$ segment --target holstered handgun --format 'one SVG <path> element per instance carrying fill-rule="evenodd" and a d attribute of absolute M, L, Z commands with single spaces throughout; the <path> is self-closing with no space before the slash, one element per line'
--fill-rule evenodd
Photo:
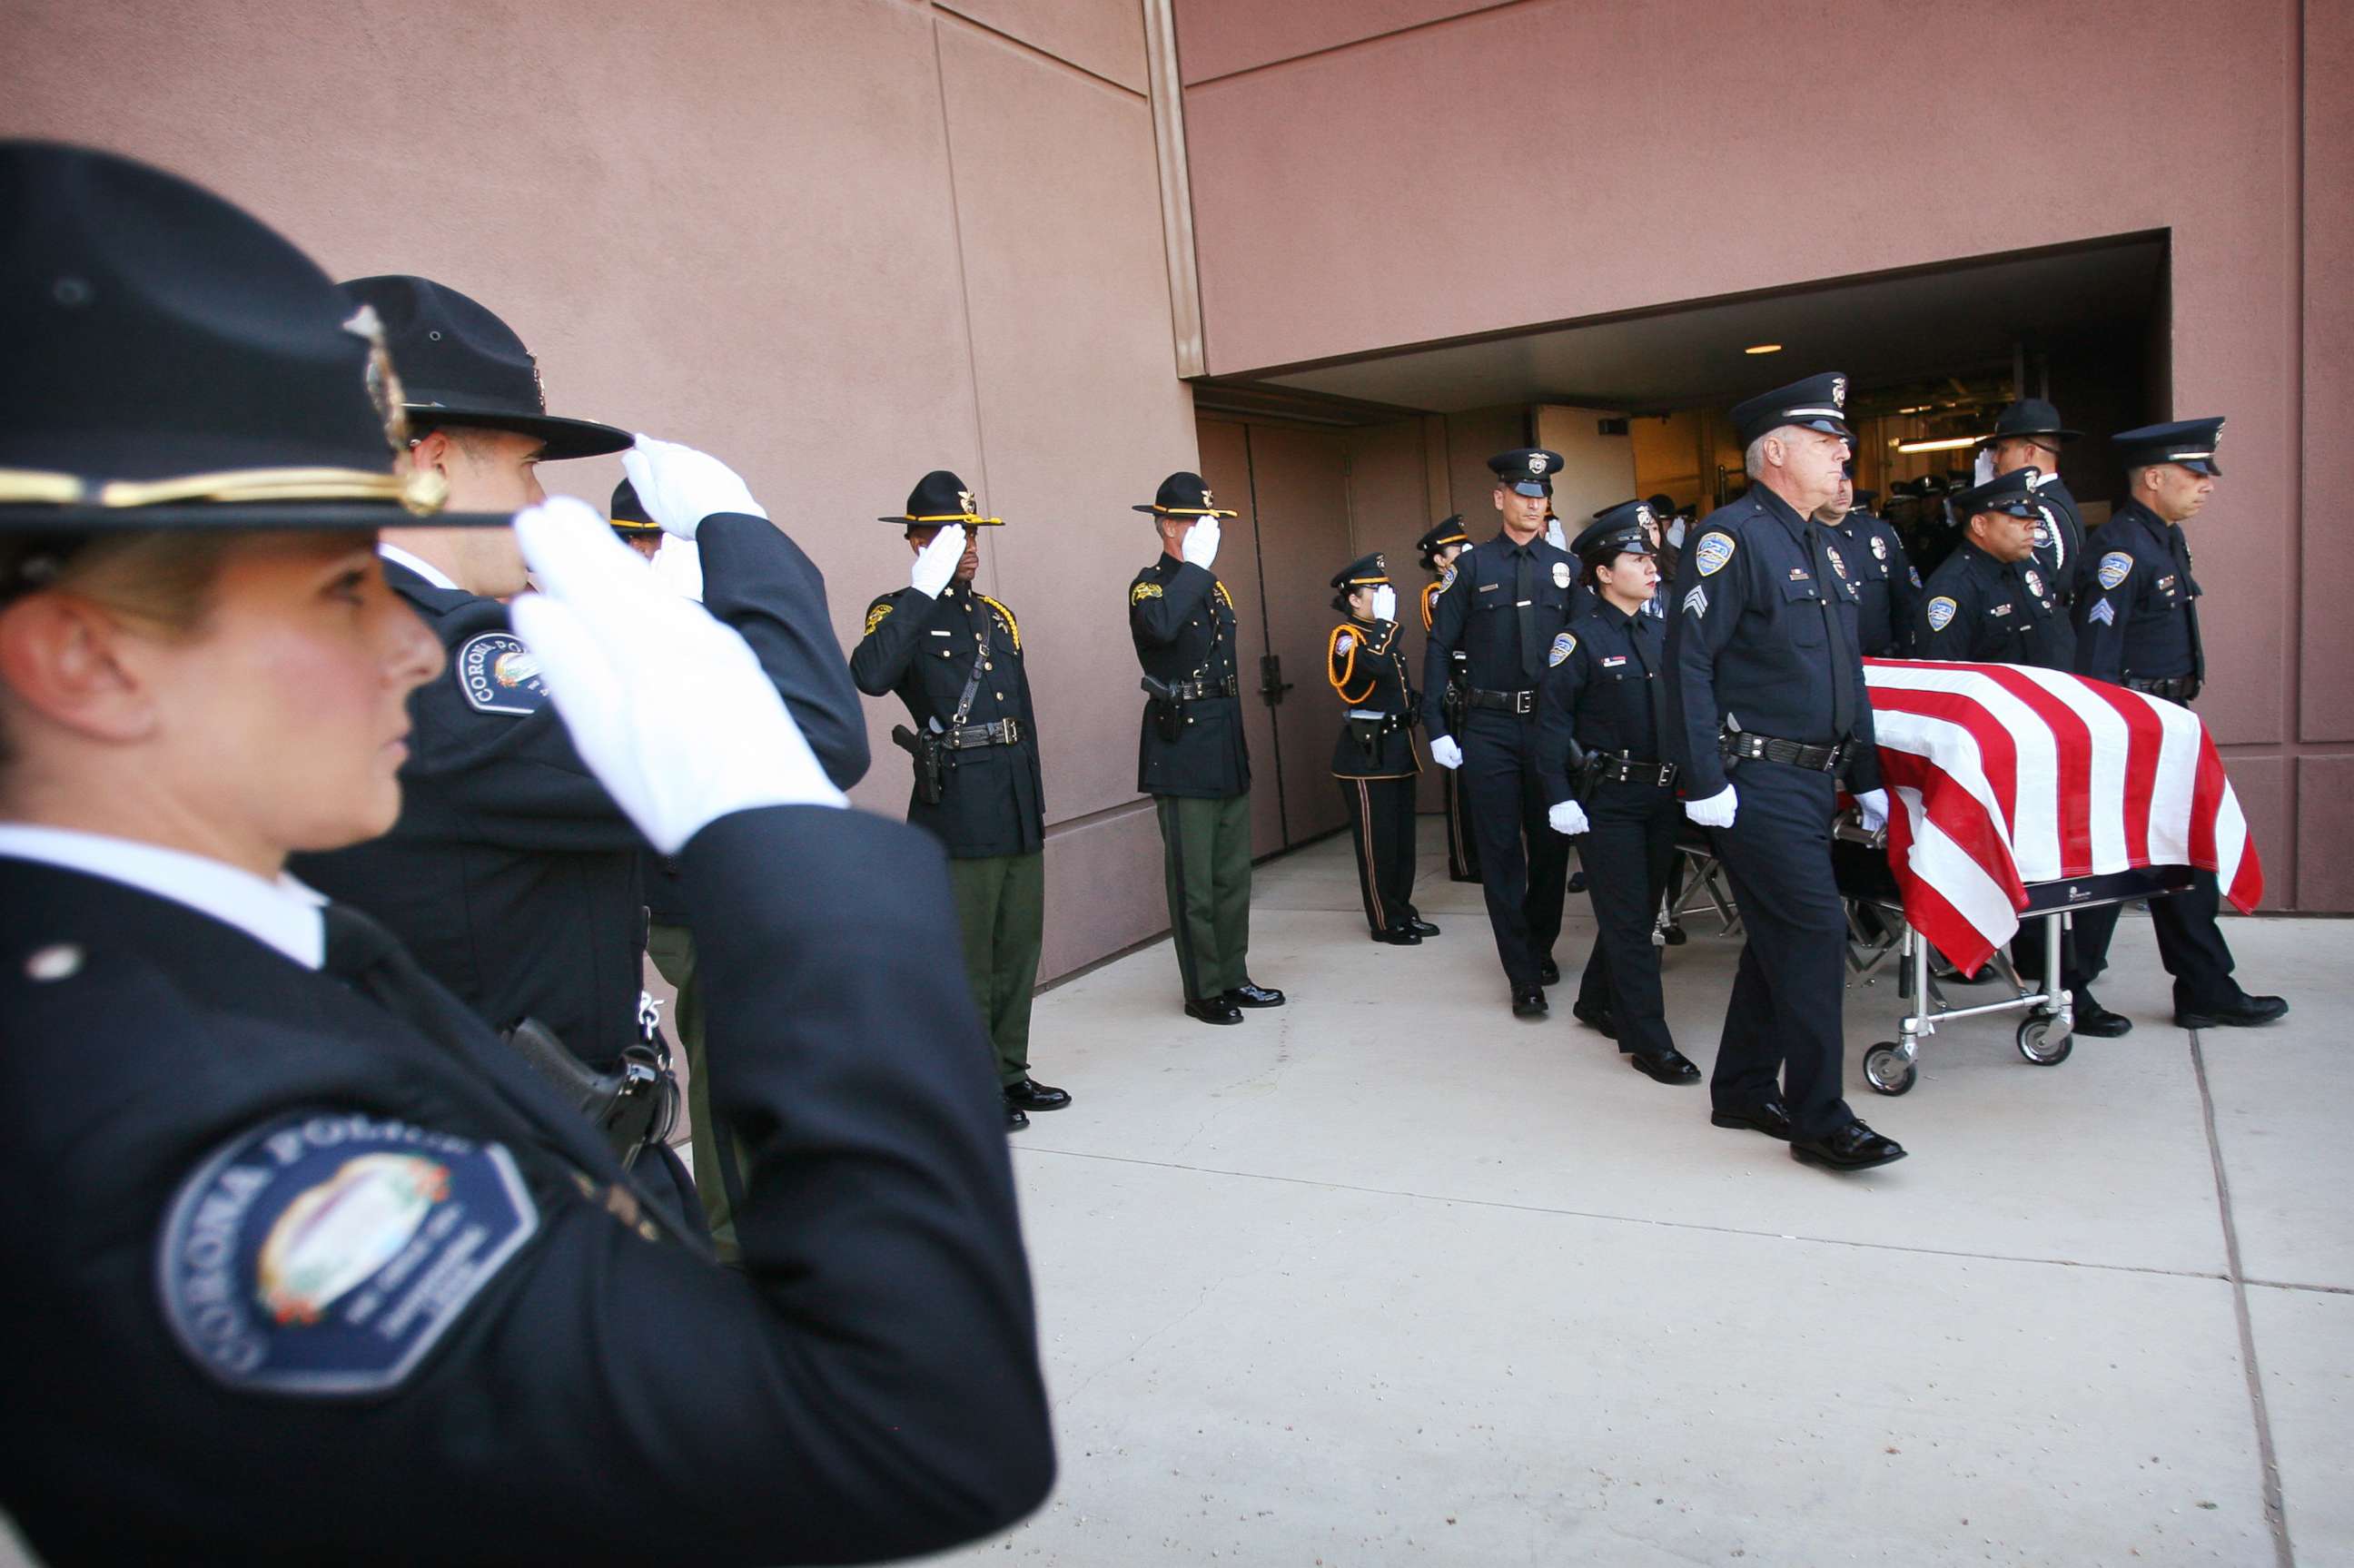
<path fill-rule="evenodd" d="M 1386 720 L 1367 719 L 1352 715 L 1345 719 L 1351 737 L 1358 749 L 1363 762 L 1369 769 L 1380 766 Z"/>
<path fill-rule="evenodd" d="M 915 794 L 919 802 L 928 805 L 938 805 L 943 797 L 944 769 L 940 747 L 935 736 L 918 734 L 903 724 L 893 728 L 893 743 L 909 753 L 913 760 Z"/>
<path fill-rule="evenodd" d="M 1575 796 L 1581 803 L 1590 800 L 1606 762 L 1605 755 L 1599 752 L 1585 752 L 1571 771 Z"/>
<path fill-rule="evenodd" d="M 1151 698 L 1151 711 L 1157 732 L 1164 742 L 1173 743 L 1179 739 L 1183 730 L 1183 705 L 1168 684 L 1147 674 L 1140 679 L 1140 688 Z"/>
<path fill-rule="evenodd" d="M 667 1047 L 657 1028 L 643 1028 L 644 1042 L 628 1046 L 613 1067 L 602 1070 L 581 1061 L 541 1022 L 527 1016 L 504 1033 L 507 1043 L 552 1088 L 601 1130 L 624 1168 L 631 1166 L 644 1148 L 665 1138 L 675 1120 L 677 1092 Z"/>

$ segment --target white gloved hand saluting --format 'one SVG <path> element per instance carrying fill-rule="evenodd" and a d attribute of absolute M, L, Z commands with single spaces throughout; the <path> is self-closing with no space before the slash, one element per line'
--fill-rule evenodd
<path fill-rule="evenodd" d="M 1552 830 L 1564 836 L 1574 837 L 1585 833 L 1590 825 L 1581 805 L 1574 800 L 1555 803 L 1549 809 L 1548 819 Z"/>
<path fill-rule="evenodd" d="M 540 590 L 516 599 L 511 609 L 514 629 L 532 652 L 575 746 L 599 781 L 659 852 L 673 855 L 709 821 L 754 807 L 799 804 L 845 807 L 848 800 L 827 778 L 769 677 L 741 636 L 661 583 L 642 559 L 615 537 L 604 518 L 578 500 L 561 496 L 519 514 L 514 525 Z"/>
<path fill-rule="evenodd" d="M 705 518 L 721 513 L 741 514 L 768 518 L 766 511 L 754 500 L 743 480 L 722 461 L 695 449 L 640 434 L 633 448 L 623 455 L 624 471 L 648 513 L 668 534 L 692 541 Z"/>
<path fill-rule="evenodd" d="M 1463 755 L 1458 742 L 1451 736 L 1434 736 L 1430 742 L 1430 750 L 1434 760 L 1450 770 L 1459 768 L 1463 761 Z"/>
<path fill-rule="evenodd" d="M 1216 555 L 1220 541 L 1219 520 L 1211 516 L 1203 516 L 1191 527 L 1181 546 L 1181 556 L 1184 563 L 1209 569 Z"/>
<path fill-rule="evenodd" d="M 1388 585 L 1382 585 L 1374 588 L 1373 599 L 1373 614 L 1375 621 L 1394 621 L 1396 618 L 1396 596 L 1394 588 Z"/>
<path fill-rule="evenodd" d="M 1692 822 L 1704 827 L 1724 829 L 1733 826 L 1737 806 L 1737 799 L 1734 787 L 1729 784 L 1715 794 L 1702 800 L 1686 800 L 1684 807 L 1685 814 Z"/>
<path fill-rule="evenodd" d="M 1855 797 L 1859 809 L 1861 826 L 1866 832 L 1876 832 L 1884 828 L 1889 819 L 1890 800 L 1885 789 L 1873 789 L 1860 793 Z"/>
<path fill-rule="evenodd" d="M 911 571 L 910 586 L 928 597 L 937 598 L 955 575 L 964 552 L 966 531 L 962 525 L 952 524 L 940 528 L 933 539 L 917 553 Z"/>

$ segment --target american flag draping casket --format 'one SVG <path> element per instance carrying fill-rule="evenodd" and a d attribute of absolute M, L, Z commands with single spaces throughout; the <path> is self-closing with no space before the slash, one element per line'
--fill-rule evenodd
<path fill-rule="evenodd" d="M 2147 865 L 2186 864 L 2215 872 L 2223 895 L 2244 913 L 2257 906 L 2264 887 L 2259 858 L 2222 764 L 2200 720 L 2188 708 L 2096 680 L 2020 666 L 1867 659 L 1865 666 L 1883 777 L 1893 800 L 1887 846 L 1908 921 L 1956 965 L 1973 969 L 2017 932 L 2028 885 L 2105 874 Z"/>

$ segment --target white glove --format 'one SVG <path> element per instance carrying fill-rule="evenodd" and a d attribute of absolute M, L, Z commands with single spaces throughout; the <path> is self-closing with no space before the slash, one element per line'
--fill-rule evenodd
<path fill-rule="evenodd" d="M 931 541 L 916 554 L 911 572 L 911 587 L 928 596 L 936 599 L 956 574 L 965 547 L 966 531 L 961 524 L 951 524 L 941 528 Z"/>
<path fill-rule="evenodd" d="M 1183 562 L 1208 569 L 1214 559 L 1220 542 L 1219 520 L 1211 516 L 1203 516 L 1191 527 L 1181 546 L 1181 556 Z"/>
<path fill-rule="evenodd" d="M 1687 817 L 1696 824 L 1705 827 L 1723 829 L 1733 826 L 1737 806 L 1737 799 L 1734 787 L 1728 783 L 1721 791 L 1705 799 L 1686 800 L 1684 807 Z"/>
<path fill-rule="evenodd" d="M 1394 621 L 1396 618 L 1396 597 L 1394 588 L 1388 585 L 1381 585 L 1374 588 L 1373 599 L 1373 612 L 1375 621 Z"/>
<path fill-rule="evenodd" d="M 633 448 L 623 455 L 624 471 L 648 514 L 669 534 L 693 541 L 704 518 L 722 512 L 769 517 L 765 510 L 754 500 L 742 479 L 720 461 L 695 449 L 639 434 Z"/>
<path fill-rule="evenodd" d="M 1450 770 L 1459 768 L 1463 761 L 1463 755 L 1458 742 L 1451 736 L 1434 736 L 1430 742 L 1430 750 L 1434 760 Z"/>
<path fill-rule="evenodd" d="M 1568 546 L 1564 525 L 1558 517 L 1547 518 L 1545 528 L 1545 539 L 1555 548 L 1566 551 Z"/>
<path fill-rule="evenodd" d="M 1886 825 L 1889 818 L 1890 801 L 1884 789 L 1872 789 L 1858 794 L 1855 798 L 1859 808 L 1861 826 L 1866 832 L 1877 832 Z"/>
<path fill-rule="evenodd" d="M 1548 820 L 1553 831 L 1564 836 L 1574 837 L 1587 832 L 1589 826 L 1588 820 L 1579 803 L 1573 800 L 1553 804 L 1549 810 Z"/>
<path fill-rule="evenodd" d="M 1664 540 L 1670 547 L 1681 549 L 1686 536 L 1685 520 L 1680 515 L 1670 522 L 1665 530 Z"/>
<path fill-rule="evenodd" d="M 519 514 L 514 525 L 540 591 L 517 598 L 511 609 L 514 629 L 533 652 L 575 746 L 594 774 L 659 852 L 673 855 L 711 821 L 753 807 L 795 804 L 846 807 L 846 798 L 832 785 L 747 642 L 695 602 L 672 593 L 594 509 L 561 496 Z"/>

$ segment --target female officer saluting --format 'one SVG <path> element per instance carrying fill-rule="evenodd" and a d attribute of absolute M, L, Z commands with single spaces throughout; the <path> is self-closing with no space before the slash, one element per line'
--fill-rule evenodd
<path fill-rule="evenodd" d="M 1538 705 L 1538 767 L 1553 791 L 1549 819 L 1555 832 L 1585 835 L 1587 885 L 1599 928 L 1572 1013 L 1613 1038 L 1638 1069 L 1663 1084 L 1694 1084 L 1699 1070 L 1674 1047 L 1664 1019 L 1659 954 L 1649 938 L 1674 848 L 1681 813 L 1673 788 L 1676 769 L 1662 760 L 1667 736 L 1664 637 L 1661 620 L 1645 611 L 1659 585 L 1644 502 L 1628 502 L 1606 511 L 1574 542 L 1593 600 L 1553 641 Z"/>
<path fill-rule="evenodd" d="M 846 810 L 741 637 L 673 594 L 579 502 L 535 506 L 514 524 L 543 592 L 514 606 L 525 653 L 500 678 L 545 680 L 587 763 L 684 878 L 710 970 L 713 1104 L 746 1142 L 739 1273 L 661 1224 L 597 1131 L 370 920 L 313 897 L 281 871 L 291 851 L 332 849 L 384 832 L 398 814 L 408 694 L 442 668 L 439 643 L 381 574 L 376 531 L 435 501 L 392 470 L 401 397 L 374 322 L 277 234 L 200 189 L 121 158 L 58 145 L 0 142 L 0 998 L 14 1042 L 51 1045 L 0 1150 L 0 1184 L 19 1199 L 5 1245 L 0 1338 L 32 1348 L 0 1383 L 0 1500 L 43 1561 L 839 1562 L 935 1551 L 1002 1526 L 1035 1504 L 1053 1462 L 1006 1157 L 977 1019 L 963 988 L 938 986 L 938 932 L 954 928 L 939 851 L 917 831 Z"/>
<path fill-rule="evenodd" d="M 1407 679 L 1394 590 L 1381 554 L 1364 556 L 1331 578 L 1334 608 L 1348 617 L 1328 638 L 1328 677 L 1345 707 L 1331 767 L 1351 820 L 1363 905 L 1373 941 L 1400 946 L 1418 945 L 1424 937 L 1439 935 L 1439 927 L 1421 919 L 1411 900 L 1416 860 L 1415 780 L 1421 768 L 1411 736 L 1416 698 Z"/>

